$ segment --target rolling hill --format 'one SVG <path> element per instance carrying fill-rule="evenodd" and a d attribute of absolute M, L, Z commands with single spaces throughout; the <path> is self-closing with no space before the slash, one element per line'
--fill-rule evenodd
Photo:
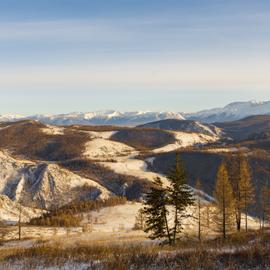
<path fill-rule="evenodd" d="M 211 124 L 203 124 L 197 121 L 173 119 L 157 121 L 136 127 L 74 125 L 68 126 L 57 126 L 44 124 L 34 120 L 21 120 L 17 122 L 5 122 L 0 124 L 0 196 L 4 196 L 15 203 L 20 203 L 25 207 L 36 209 L 48 209 L 75 201 L 79 201 L 118 196 L 124 196 L 131 200 L 140 200 L 152 184 L 155 177 L 159 176 L 166 185 L 165 174 L 175 161 L 175 154 L 179 151 L 186 167 L 190 186 L 193 186 L 198 177 L 202 179 L 204 191 L 211 195 L 214 187 L 216 171 L 219 164 L 230 152 L 234 153 L 239 145 L 243 147 L 248 155 L 257 192 L 269 177 L 269 152 L 270 148 L 269 131 L 269 115 L 250 117 L 235 121 Z M 8 207 L 3 203 L 2 210 L 7 218 Z M 10 221 L 14 220 L 14 214 L 10 213 Z M 41 212 L 28 212 L 30 216 Z M 226 141 L 228 137 L 232 138 Z"/>
<path fill-rule="evenodd" d="M 218 136 L 220 135 L 220 131 L 216 126 L 209 124 L 203 124 L 197 121 L 187 120 L 169 119 L 165 119 L 167 120 L 162 120 L 148 123 L 143 125 L 137 126 L 140 128 L 153 128 L 166 130 L 181 131 L 186 132 L 199 133 L 212 136 Z"/>

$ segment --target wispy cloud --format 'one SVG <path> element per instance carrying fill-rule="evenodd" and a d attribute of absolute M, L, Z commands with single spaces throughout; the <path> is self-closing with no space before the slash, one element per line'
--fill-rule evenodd
<path fill-rule="evenodd" d="M 108 24 L 101 23 L 81 20 L 62 20 L 58 21 L 51 21 L 13 22 L 4 22 L 0 23 L 0 39 L 3 40 L 16 41 L 25 40 L 34 41 L 32 40 L 48 39 L 53 42 L 58 40 L 67 41 L 76 41 L 80 42 L 87 39 L 94 39 L 100 41 L 104 41 L 104 36 L 108 40 L 114 37 L 109 34 L 115 32 L 115 29 Z"/>
<path fill-rule="evenodd" d="M 17 41 L 24 40 L 33 41 L 43 39 L 48 42 L 52 41 L 65 41 L 82 42 L 88 40 L 94 40 L 96 43 L 101 42 L 113 42 L 117 39 L 119 42 L 127 40 L 134 42 L 137 38 L 137 43 L 141 42 L 144 44 L 152 39 L 162 41 L 168 43 L 172 40 L 184 41 L 190 37 L 194 37 L 198 39 L 212 37 L 212 39 L 221 35 L 225 35 L 232 38 L 237 33 L 243 37 L 247 32 L 251 35 L 269 32 L 270 15 L 267 11 L 258 13 L 230 14 L 182 14 L 164 15 L 160 14 L 154 15 L 145 15 L 129 17 L 110 18 L 76 19 L 43 20 L 25 21 L 8 21 L 0 22 L 0 40 L 5 41 Z M 235 42 L 239 41 L 236 37 Z M 141 38 L 146 38 L 145 41 Z"/>
<path fill-rule="evenodd" d="M 211 90 L 235 88 L 240 89 L 264 89 L 270 86 L 270 80 L 268 72 L 270 65 L 267 61 L 256 59 L 241 61 L 229 59 L 222 62 L 215 60 L 207 60 L 192 62 L 186 60 L 183 62 L 156 62 L 154 63 L 145 61 L 133 63 L 124 62 L 120 63 L 112 63 L 88 65 L 62 66 L 33 66 L 9 69 L 0 68 L 0 88 L 4 89 L 13 88 L 37 88 L 42 87 L 65 89 L 69 88 L 96 89 L 134 89 L 138 88 L 151 90 L 166 89 L 206 89 Z"/>

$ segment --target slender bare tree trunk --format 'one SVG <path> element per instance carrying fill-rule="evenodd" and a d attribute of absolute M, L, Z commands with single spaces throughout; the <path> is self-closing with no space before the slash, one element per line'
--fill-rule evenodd
<path fill-rule="evenodd" d="M 241 196 L 239 188 L 239 186 L 237 183 L 237 193 L 236 197 L 237 195 L 236 206 L 236 220 L 237 230 L 240 231 L 241 229 L 241 211 L 240 204 Z"/>
<path fill-rule="evenodd" d="M 19 206 L 19 213 L 18 228 L 18 235 L 20 241 L 21 239 L 21 216 L 22 208 L 20 203 Z"/>
<path fill-rule="evenodd" d="M 201 202 L 199 197 L 198 200 L 198 240 L 201 241 Z"/>
<path fill-rule="evenodd" d="M 247 218 L 247 199 L 245 195 L 245 230 L 247 233 L 248 230 L 248 226 L 247 228 L 248 223 Z"/>
<path fill-rule="evenodd" d="M 209 207 L 207 204 L 207 226 L 209 229 L 210 225 L 210 218 Z"/>
<path fill-rule="evenodd" d="M 225 240 L 226 236 L 226 213 L 225 198 L 225 193 L 224 184 L 223 186 L 223 237 Z"/>
<path fill-rule="evenodd" d="M 175 210 L 175 218 L 174 223 L 175 221 L 174 227 L 173 240 L 173 244 L 175 244 L 176 240 L 176 235 L 178 223 L 178 216 L 177 218 L 178 212 L 176 207 Z"/>
<path fill-rule="evenodd" d="M 169 229 L 167 217 L 166 212 L 165 206 L 164 206 L 165 220 L 166 227 L 167 235 L 169 242 L 170 246 L 172 242 L 172 241 Z"/>

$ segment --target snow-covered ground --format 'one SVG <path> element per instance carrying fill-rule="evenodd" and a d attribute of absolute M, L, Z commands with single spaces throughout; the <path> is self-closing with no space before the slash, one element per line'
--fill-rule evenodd
<path fill-rule="evenodd" d="M 140 153 L 133 148 L 122 143 L 109 140 L 104 138 L 109 138 L 113 133 L 107 133 L 102 132 L 102 137 L 93 138 L 86 144 L 85 149 L 84 156 L 90 159 L 95 159 L 101 161 L 100 163 L 116 172 L 116 173 L 130 175 L 151 181 L 152 181 L 158 176 L 165 180 L 164 176 L 147 170 L 147 166 L 146 162 L 135 158 Z M 113 159 L 112 163 L 109 159 Z"/>
<path fill-rule="evenodd" d="M 108 207 L 104 208 L 99 211 L 95 211 L 91 212 L 92 228 L 93 232 L 124 232 L 131 231 L 135 224 L 135 218 L 139 210 L 143 205 L 140 203 L 132 202 L 128 202 L 123 205 L 117 205 L 112 207 Z M 87 217 L 87 213 L 84 217 L 84 222 L 87 223 L 88 221 Z"/>
<path fill-rule="evenodd" d="M 153 150 L 154 153 L 158 153 L 167 152 L 173 151 L 177 149 L 191 146 L 200 144 L 201 145 L 217 141 L 219 137 L 215 136 L 211 136 L 203 134 L 196 133 L 178 132 L 173 132 L 174 136 L 175 134 L 176 141 L 175 143 L 164 146 Z"/>
<path fill-rule="evenodd" d="M 111 207 L 104 208 L 97 212 L 98 211 L 91 212 L 92 226 L 93 232 L 120 232 L 124 233 L 125 232 L 129 232 L 133 229 L 135 224 L 135 220 L 139 210 L 143 207 L 142 203 L 128 202 L 124 205 L 119 205 Z M 185 219 L 184 224 L 186 232 L 191 232 L 196 231 L 196 226 L 197 222 L 194 218 L 196 215 L 196 211 L 194 207 L 189 207 L 186 212 L 192 217 Z M 87 217 L 88 216 L 86 213 L 84 220 L 85 224 L 88 222 Z M 171 215 L 169 218 L 169 223 L 173 222 L 173 216 Z M 172 214 L 172 209 L 170 213 Z"/>
<path fill-rule="evenodd" d="M 42 131 L 43 132 L 49 135 L 64 135 L 64 132 L 65 128 L 56 126 L 46 125 L 46 128 L 41 129 Z"/>
<path fill-rule="evenodd" d="M 85 156 L 90 159 L 105 160 L 109 159 L 113 159 L 119 156 L 126 156 L 132 152 L 130 151 L 134 151 L 134 149 L 122 143 L 111 141 L 102 138 L 98 138 L 90 141 L 85 145 L 86 150 L 85 148 L 84 156 Z"/>
<path fill-rule="evenodd" d="M 134 158 L 135 157 L 131 155 L 131 156 L 124 157 L 120 157 L 116 159 L 116 162 L 104 162 L 103 164 L 111 169 L 117 173 L 122 174 L 130 175 L 134 176 L 151 181 L 152 181 L 157 177 L 159 177 L 165 181 L 165 177 L 162 175 L 157 173 L 151 172 L 147 170 L 147 165 L 145 161 Z"/>
<path fill-rule="evenodd" d="M 28 207 L 20 206 L 19 203 L 13 201 L 6 196 L 4 195 L 0 195 L 0 221 L 4 223 L 10 224 L 14 224 L 18 222 L 20 213 L 20 207 L 21 209 L 21 221 L 23 222 L 27 222 L 32 218 L 40 216 L 44 211 L 36 208 L 32 208 Z"/>
<path fill-rule="evenodd" d="M 139 210 L 144 206 L 140 203 L 128 202 L 124 205 L 119 205 L 111 207 L 104 208 L 99 211 L 95 211 L 91 212 L 91 221 L 93 233 L 98 232 L 115 233 L 113 232 L 128 233 L 133 230 L 135 223 L 135 219 Z M 205 235 L 215 235 L 216 233 L 215 215 L 214 212 L 215 207 L 211 205 L 206 201 L 203 204 L 201 211 L 201 222 Z M 198 214 L 196 205 L 194 206 L 187 207 L 186 212 L 188 216 L 182 220 L 184 229 L 183 234 L 196 234 L 198 227 L 198 222 L 197 218 Z M 248 229 L 259 229 L 259 224 L 258 220 L 254 218 L 249 216 L 248 219 Z M 173 209 L 169 207 L 168 209 L 170 213 L 168 221 L 172 226 L 173 218 Z M 206 216 L 207 206 L 209 213 L 209 222 L 210 226 L 207 228 L 207 214 Z M 85 214 L 84 217 L 84 221 L 85 223 L 89 222 L 89 215 Z M 244 215 L 243 218 L 242 226 L 244 229 Z"/>
<path fill-rule="evenodd" d="M 90 132 L 91 140 L 85 145 L 85 149 L 84 156 L 90 159 L 95 159 L 101 161 L 107 161 L 102 164 L 111 169 L 117 173 L 121 174 L 125 174 L 134 176 L 152 181 L 158 176 L 166 182 L 164 176 L 159 174 L 148 171 L 146 162 L 142 160 L 136 159 L 136 155 L 140 153 L 131 147 L 119 142 L 112 141 L 108 138 L 110 138 L 114 132 Z M 197 144 L 205 144 L 209 142 L 213 142 L 219 138 L 216 136 L 211 136 L 203 134 L 182 132 L 171 132 L 175 135 L 176 141 L 174 144 L 170 144 L 163 147 L 159 148 L 153 150 L 154 153 L 167 152 L 175 150 L 179 148 L 184 147 L 191 146 Z M 111 162 L 106 162 L 111 160 L 110 159 L 114 160 Z"/>
<path fill-rule="evenodd" d="M 91 140 L 86 144 L 85 149 L 84 156 L 90 159 L 95 159 L 101 161 L 101 164 L 111 169 L 117 173 L 122 174 L 130 175 L 152 181 L 158 176 L 164 178 L 162 175 L 148 171 L 146 162 L 142 160 L 136 159 L 136 155 L 140 153 L 133 148 L 125 144 L 105 139 L 106 137 L 108 138 L 112 135 L 107 133 L 105 135 L 102 131 L 102 138 L 98 137 Z M 114 160 L 111 162 L 107 162 L 111 159 Z"/>
<path fill-rule="evenodd" d="M 108 139 L 118 131 L 106 131 L 98 132 L 92 131 L 88 131 L 88 132 L 92 138 L 95 138 Z"/>
<path fill-rule="evenodd" d="M 108 198 L 111 194 L 107 189 L 92 179 L 82 177 L 68 170 L 64 169 L 57 164 L 49 163 L 50 164 L 25 161 L 20 159 L 15 159 L 5 152 L 0 152 L 0 195 L 6 195 L 14 201 L 19 201 L 24 205 L 40 207 L 48 207 L 57 200 L 58 203 L 67 203 L 71 200 L 76 199 L 78 192 L 82 192 L 88 188 L 88 196 L 104 198 Z"/>
<path fill-rule="evenodd" d="M 30 226 L 24 225 L 22 228 L 22 238 L 45 239 L 49 239 L 52 241 L 63 240 L 65 245 L 74 245 L 75 242 L 83 243 L 83 242 L 112 241 L 117 242 L 117 239 L 128 241 L 146 241 L 147 235 L 141 230 L 134 230 L 135 221 L 139 210 L 144 206 L 140 203 L 136 202 L 127 202 L 126 204 L 103 208 L 98 211 L 92 211 L 84 214 L 83 216 L 82 227 L 72 228 L 64 228 L 44 227 Z M 215 221 L 214 207 L 205 203 L 201 210 L 201 214 L 202 236 L 206 238 L 217 235 L 217 229 Z M 186 214 L 190 215 L 182 220 L 183 226 L 183 235 L 196 236 L 198 229 L 198 220 L 196 219 L 198 215 L 196 206 L 186 208 Z M 18 236 L 18 230 L 17 226 L 12 226 L 5 235 L 5 239 L 16 239 Z M 248 217 L 248 229 L 259 229 L 259 221 L 251 217 Z M 170 214 L 168 218 L 169 224 L 172 225 L 173 219 L 173 209 L 169 207 Z M 91 228 L 90 232 L 83 232 L 83 228 L 84 224 L 89 224 Z M 244 228 L 244 218 L 241 226 Z M 209 217 L 209 225 L 208 225 L 207 217 Z M 207 215 L 207 210 L 210 215 Z"/>

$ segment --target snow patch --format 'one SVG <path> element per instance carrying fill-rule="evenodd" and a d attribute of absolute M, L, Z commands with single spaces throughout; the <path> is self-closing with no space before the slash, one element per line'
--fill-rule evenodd
<path fill-rule="evenodd" d="M 175 131 L 171 133 L 173 133 L 175 137 L 176 141 L 175 143 L 171 144 L 158 148 L 154 149 L 153 152 L 156 153 L 168 152 L 173 151 L 177 149 L 196 145 L 200 144 L 201 145 L 217 141 L 219 137 L 215 136 L 211 136 L 199 133 L 191 133 Z"/>
<path fill-rule="evenodd" d="M 41 130 L 46 134 L 51 135 L 64 135 L 64 129 L 63 127 L 59 127 L 55 126 L 47 125 L 46 128 L 42 128 Z"/>
<path fill-rule="evenodd" d="M 90 159 L 99 159 L 97 160 L 103 159 L 101 160 L 111 159 L 120 156 L 124 156 L 128 155 L 134 150 L 133 148 L 121 143 L 108 140 L 101 138 L 97 138 L 99 139 L 94 139 L 86 143 L 85 148 L 84 156 L 85 156 Z M 108 134 L 103 134 L 103 136 L 108 136 Z"/>
<path fill-rule="evenodd" d="M 116 162 L 104 162 L 103 164 L 111 169 L 117 173 L 122 174 L 131 175 L 142 179 L 146 179 L 153 182 L 156 177 L 160 177 L 164 184 L 166 185 L 168 184 L 168 180 L 162 175 L 157 173 L 151 172 L 147 170 L 147 164 L 145 161 L 141 160 L 135 158 L 136 154 L 136 152 L 133 153 L 133 154 L 129 156 L 121 157 L 116 158 Z"/>
<path fill-rule="evenodd" d="M 118 205 L 111 207 L 107 207 L 100 210 L 91 212 L 92 222 L 92 228 L 94 232 L 108 232 L 127 231 L 131 231 L 135 224 L 135 219 L 138 212 L 143 205 L 140 203 L 129 202 L 123 205 Z M 86 217 L 83 222 L 87 223 Z"/>
<path fill-rule="evenodd" d="M 94 139 L 100 138 L 103 139 L 110 139 L 110 137 L 114 135 L 114 134 L 118 132 L 119 131 L 105 131 L 101 132 L 90 131 L 86 133 L 89 133 L 91 138 Z"/>

